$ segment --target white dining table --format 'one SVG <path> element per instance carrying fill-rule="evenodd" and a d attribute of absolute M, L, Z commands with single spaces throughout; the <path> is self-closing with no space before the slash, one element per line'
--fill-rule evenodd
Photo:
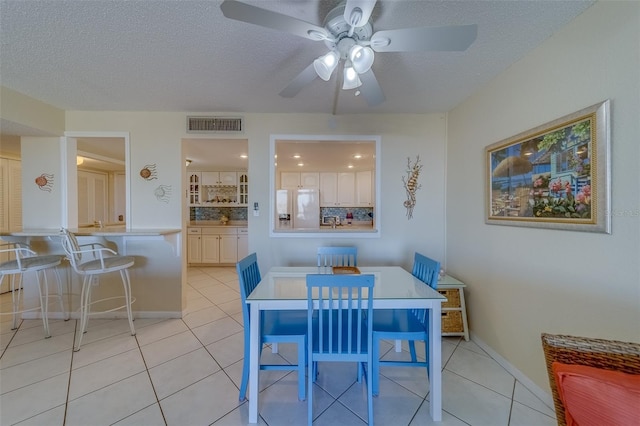
<path fill-rule="evenodd" d="M 435 421 L 442 421 L 441 332 L 441 304 L 446 298 L 402 268 L 393 266 L 357 267 L 362 274 L 371 274 L 375 276 L 373 309 L 412 308 L 429 309 L 429 347 L 427 351 L 429 374 L 429 394 L 431 418 Z M 331 267 L 273 267 L 263 276 L 261 281 L 247 298 L 247 302 L 250 306 L 250 364 L 249 387 L 249 423 L 257 423 L 258 415 L 260 336 L 260 311 L 269 310 L 307 310 L 307 300 L 306 276 L 310 274 L 325 273 L 332 273 Z"/>

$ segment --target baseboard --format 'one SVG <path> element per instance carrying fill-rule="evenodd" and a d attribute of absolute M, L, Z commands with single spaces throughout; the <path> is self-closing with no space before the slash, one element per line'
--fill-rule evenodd
<path fill-rule="evenodd" d="M 530 379 L 484 342 L 476 335 L 472 331 L 470 334 L 471 340 L 484 350 L 492 358 L 520 382 L 546 405 L 552 410 L 554 410 L 554 404 L 552 395 L 537 385 Z"/>
<path fill-rule="evenodd" d="M 168 311 L 144 311 L 140 312 L 132 312 L 135 319 L 152 319 L 156 318 L 161 319 L 173 319 L 182 318 L 182 312 Z M 116 312 L 97 313 L 91 314 L 90 319 L 126 319 L 127 315 L 126 312 Z M 35 311 L 33 312 L 25 312 L 21 314 L 23 319 L 42 319 L 41 311 Z M 64 319 L 64 314 L 59 312 L 49 312 L 48 319 Z M 70 315 L 71 319 L 79 319 L 80 315 L 79 312 L 72 312 Z"/>

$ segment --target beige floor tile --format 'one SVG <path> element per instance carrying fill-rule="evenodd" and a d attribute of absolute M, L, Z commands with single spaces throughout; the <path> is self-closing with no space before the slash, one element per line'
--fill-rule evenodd
<path fill-rule="evenodd" d="M 210 424 L 223 417 L 240 405 L 236 387 L 222 371 L 220 371 L 160 401 L 168 425 L 185 425 Z"/>
<path fill-rule="evenodd" d="M 80 397 L 135 375 L 146 370 L 139 348 L 115 355 L 88 365 L 72 370 L 69 388 L 69 400 L 72 401 Z"/>
<path fill-rule="evenodd" d="M 64 404 L 66 400 L 67 390 L 67 386 L 69 378 L 69 374 L 60 374 L 60 375 L 35 383 L 31 385 L 22 387 L 11 392 L 0 395 L 0 408 L 2 424 L 10 425 L 30 418 L 46 411 Z"/>
<path fill-rule="evenodd" d="M 203 348 L 201 348 L 173 359 L 150 369 L 149 372 L 154 388 L 159 399 L 163 399 L 174 393 L 179 391 L 212 374 L 220 371 L 220 367 L 207 351 Z"/>
<path fill-rule="evenodd" d="M 202 344 L 196 338 L 191 331 L 186 331 L 181 333 L 162 339 L 141 347 L 141 348 L 147 368 L 151 368 L 190 352 L 203 347 Z"/>
<path fill-rule="evenodd" d="M 4 394 L 25 386 L 31 385 L 64 373 L 69 374 L 71 367 L 71 351 L 67 350 L 9 367 L 0 369 L 0 393 Z"/>
<path fill-rule="evenodd" d="M 145 371 L 117 382 L 69 402 L 65 425 L 70 426 L 87 426 L 87 419 L 91 419 L 93 425 L 111 424 L 123 419 L 157 402 L 148 375 Z"/>

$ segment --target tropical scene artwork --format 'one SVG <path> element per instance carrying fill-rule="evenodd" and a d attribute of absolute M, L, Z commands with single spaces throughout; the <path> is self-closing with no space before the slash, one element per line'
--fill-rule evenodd
<path fill-rule="evenodd" d="M 595 110 L 588 114 L 531 132 L 487 148 L 488 193 L 487 220 L 497 219 L 501 221 L 546 223 L 595 224 L 597 213 L 597 192 L 598 132 L 598 118 Z"/>

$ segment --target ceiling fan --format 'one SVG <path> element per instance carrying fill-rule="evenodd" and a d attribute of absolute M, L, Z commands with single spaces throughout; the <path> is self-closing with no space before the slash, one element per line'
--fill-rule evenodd
<path fill-rule="evenodd" d="M 220 6 L 225 17 L 236 20 L 286 32 L 315 41 L 323 41 L 329 51 L 316 59 L 287 85 L 279 94 L 284 97 L 293 97 L 304 87 L 318 77 L 327 82 L 340 62 L 343 61 L 343 71 L 342 89 L 347 90 L 356 89 L 356 95 L 362 94 L 369 106 L 377 106 L 386 99 L 371 68 L 375 58 L 375 52 L 448 51 L 465 51 L 477 37 L 477 25 L 407 28 L 374 32 L 370 18 L 377 0 L 350 0 L 342 1 L 326 15 L 322 27 L 293 17 L 264 9 L 234 0 L 225 0 Z"/>

